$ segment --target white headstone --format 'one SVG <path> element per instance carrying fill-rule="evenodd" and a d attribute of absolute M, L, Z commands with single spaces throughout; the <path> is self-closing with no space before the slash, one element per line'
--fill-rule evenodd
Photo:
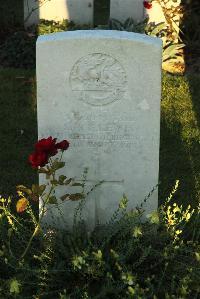
<path fill-rule="evenodd" d="M 84 211 L 84 216 L 89 226 L 108 221 L 117 208 L 124 192 L 128 196 L 129 202 L 129 207 L 133 208 L 141 203 L 147 195 L 158 182 L 159 153 L 160 111 L 161 85 L 161 65 L 162 43 L 159 39 L 140 34 L 116 31 L 98 30 L 91 31 L 80 31 L 57 33 L 39 37 L 37 44 L 37 50 L 38 132 L 39 138 L 45 138 L 51 135 L 59 140 L 67 139 L 71 142 L 69 150 L 63 155 L 66 162 L 65 175 L 81 179 L 84 169 L 88 167 L 87 182 L 88 190 L 99 182 L 104 181 L 101 185 L 95 188 L 88 197 Z M 72 225 L 74 210 L 78 203 L 68 201 L 62 205 L 62 209 L 69 224 Z M 156 209 L 158 202 L 156 190 L 145 206 L 147 213 Z M 59 187 L 57 195 L 61 196 L 67 192 L 64 187 Z M 56 216 L 56 207 L 50 211 Z M 42 176 L 39 182 L 43 182 Z"/>
<path fill-rule="evenodd" d="M 144 18 L 144 11 L 143 0 L 111 0 L 110 3 L 110 18 L 112 19 L 116 19 L 122 22 L 127 21 L 125 20 L 131 17 L 135 22 L 139 22 L 143 20 Z"/>
<path fill-rule="evenodd" d="M 94 0 L 24 0 L 24 18 L 26 27 L 34 24 L 38 24 L 40 19 L 59 21 L 63 21 L 65 19 L 75 22 L 77 24 L 93 24 L 93 4 Z"/>

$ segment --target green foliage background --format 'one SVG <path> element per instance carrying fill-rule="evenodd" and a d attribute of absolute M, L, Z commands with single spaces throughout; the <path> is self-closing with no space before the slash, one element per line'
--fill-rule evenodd
<path fill-rule="evenodd" d="M 23 24 L 23 0 L 5 0 L 7 1 L 1 0 L 0 3 L 0 25 L 1 29 L 6 28 L 9 26 L 10 27 L 18 26 Z"/>

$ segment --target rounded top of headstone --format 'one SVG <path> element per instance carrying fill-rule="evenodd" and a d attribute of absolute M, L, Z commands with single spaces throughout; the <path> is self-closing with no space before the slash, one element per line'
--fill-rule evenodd
<path fill-rule="evenodd" d="M 94 38 L 101 39 L 122 39 L 126 40 L 133 41 L 140 43 L 148 44 L 156 47 L 157 46 L 161 47 L 162 45 L 162 41 L 161 39 L 157 37 L 153 37 L 143 34 L 131 32 L 114 30 L 74 30 L 76 31 L 72 31 L 60 32 L 39 36 L 37 40 L 37 43 L 49 42 L 54 41 L 61 41 L 70 39 L 96 39 Z"/>

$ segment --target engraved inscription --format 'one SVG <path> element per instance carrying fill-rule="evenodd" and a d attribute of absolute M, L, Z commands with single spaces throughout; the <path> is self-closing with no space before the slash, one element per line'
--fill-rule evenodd
<path fill-rule="evenodd" d="M 94 53 L 86 56 L 78 60 L 73 67 L 71 71 L 70 78 L 70 83 L 72 91 L 76 94 L 77 98 L 91 105 L 98 106 L 106 105 L 123 98 L 127 88 L 127 80 L 125 70 L 117 60 L 109 55 L 105 54 L 98 53 Z"/>
<path fill-rule="evenodd" d="M 133 149 L 139 151 L 141 146 L 145 142 L 143 136 L 138 136 L 138 131 L 139 127 L 136 122 L 132 117 L 126 115 L 128 114 L 122 111 L 120 115 L 113 111 L 112 118 L 110 120 L 110 113 L 105 110 L 97 110 L 92 112 L 86 112 L 82 113 L 77 111 L 72 111 L 71 115 L 66 119 L 63 125 L 63 129 L 59 131 L 54 128 L 48 129 L 52 136 L 58 136 L 59 139 L 68 138 L 71 144 L 71 148 L 78 150 L 82 148 L 87 149 L 99 149 L 102 151 L 113 151 L 111 152 L 129 150 Z M 46 136 L 39 136 L 44 138 Z"/>
<path fill-rule="evenodd" d="M 74 148 L 78 148 L 82 147 L 87 148 L 101 148 L 102 151 L 111 150 L 114 152 L 115 150 L 119 151 L 120 150 L 135 148 L 140 146 L 141 138 L 135 138 L 137 135 L 137 128 L 135 125 L 135 121 L 131 120 L 120 120 L 120 118 L 117 118 L 113 121 L 109 120 L 105 117 L 104 121 L 99 119 L 96 114 L 96 121 L 88 121 L 87 118 L 90 115 L 86 115 L 86 117 L 80 121 L 76 122 L 71 121 L 67 121 L 64 128 L 68 133 L 69 139 L 73 145 Z"/>

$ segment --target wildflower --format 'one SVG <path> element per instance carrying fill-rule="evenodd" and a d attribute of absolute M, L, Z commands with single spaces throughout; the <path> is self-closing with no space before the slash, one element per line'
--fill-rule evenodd
<path fill-rule="evenodd" d="M 168 225 L 171 226 L 175 225 L 175 221 L 170 217 L 169 219 L 168 217 Z"/>

